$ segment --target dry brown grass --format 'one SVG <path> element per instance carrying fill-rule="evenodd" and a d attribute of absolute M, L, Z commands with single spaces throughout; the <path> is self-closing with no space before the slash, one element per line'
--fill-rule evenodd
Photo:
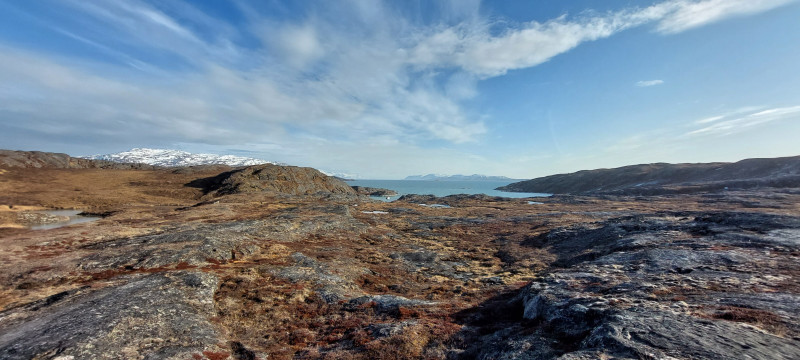
<path fill-rule="evenodd" d="M 0 204 L 17 208 L 21 206 L 34 206 L 52 208 L 112 209 L 131 204 L 155 204 L 190 205 L 203 193 L 198 189 L 183 185 L 204 174 L 175 174 L 168 170 L 120 170 L 98 169 L 34 169 L 12 168 L 0 175 Z"/>
<path fill-rule="evenodd" d="M 736 322 L 746 323 L 752 325 L 779 336 L 785 336 L 788 330 L 782 318 L 778 315 L 772 312 L 765 310 L 732 306 L 722 306 L 717 308 L 708 310 L 701 314 L 701 317 L 712 319 L 718 319 Z"/>
<path fill-rule="evenodd" d="M 399 359 L 412 359 L 425 358 L 427 354 L 442 354 L 447 345 L 442 341 L 449 338 L 461 328 L 440 310 L 409 309 L 401 307 L 394 311 L 378 312 L 374 303 L 368 303 L 354 308 L 343 302 L 328 304 L 312 290 L 313 285 L 303 282 L 293 283 L 265 274 L 244 270 L 223 280 L 215 297 L 218 317 L 214 320 L 227 329 L 231 336 L 252 349 L 270 354 L 271 358 L 284 358 Z M 397 324 L 412 320 L 412 325 L 404 327 L 401 333 L 377 339 L 370 328 L 371 324 Z"/>

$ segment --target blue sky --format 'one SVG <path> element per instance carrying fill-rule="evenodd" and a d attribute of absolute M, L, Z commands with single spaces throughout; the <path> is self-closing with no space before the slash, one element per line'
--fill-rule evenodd
<path fill-rule="evenodd" d="M 188 151 L 240 155 L 346 173 L 363 178 L 396 178 L 423 173 L 503 175 L 518 178 L 635 163 L 733 161 L 745 158 L 800 155 L 800 0 L 524 1 L 312 1 L 48 0 L 28 1 L 0 0 L 0 148 L 52 151 L 80 155 L 119 152 L 135 147 L 175 148 Z"/>

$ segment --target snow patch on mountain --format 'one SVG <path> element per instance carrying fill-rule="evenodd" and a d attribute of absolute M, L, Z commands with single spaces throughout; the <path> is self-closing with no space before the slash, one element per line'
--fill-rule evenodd
<path fill-rule="evenodd" d="M 136 148 L 128 151 L 111 154 L 86 156 L 85 159 L 104 160 L 125 163 L 142 163 L 152 165 L 168 167 L 185 166 L 210 165 L 219 164 L 233 166 L 247 166 L 263 164 L 283 164 L 259 159 L 229 155 L 203 154 L 195 154 L 183 151 L 166 149 Z"/>
<path fill-rule="evenodd" d="M 348 172 L 335 171 L 331 171 L 322 169 L 318 169 L 319 171 L 328 176 L 336 177 L 342 179 L 348 180 L 352 179 L 356 179 L 360 178 L 357 174 L 347 173 Z"/>

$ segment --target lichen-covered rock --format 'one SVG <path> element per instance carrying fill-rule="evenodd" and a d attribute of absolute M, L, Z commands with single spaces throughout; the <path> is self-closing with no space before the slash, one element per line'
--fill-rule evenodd
<path fill-rule="evenodd" d="M 97 290 L 85 288 L 54 295 L 42 301 L 0 313 L 0 359 L 15 359 L 52 358 L 56 357 L 80 359 L 188 359 L 195 353 L 214 348 L 221 338 L 209 320 L 213 315 L 213 294 L 217 287 L 217 278 L 209 273 L 181 271 L 177 272 L 130 276 L 118 279 L 116 284 Z"/>
<path fill-rule="evenodd" d="M 522 320 L 536 326 L 520 326 L 529 332 L 527 343 L 534 344 L 551 342 L 556 345 L 545 351 L 529 349 L 528 357 L 535 359 L 548 359 L 560 354 L 562 359 L 613 358 L 683 359 L 748 358 L 792 359 L 800 357 L 800 298 L 792 278 L 800 272 L 798 231 L 800 218 L 737 212 L 696 214 L 674 213 L 613 219 L 593 228 L 584 226 L 555 230 L 527 242 L 528 246 L 545 247 L 559 255 L 554 268 L 546 275 L 526 286 L 513 301 L 520 303 Z M 517 334 L 504 339 L 496 333 L 483 339 L 494 344 L 481 351 L 484 358 L 505 358 L 524 338 Z M 769 274 L 761 271 L 765 266 L 773 269 Z"/>
<path fill-rule="evenodd" d="M 288 214 L 269 219 L 233 222 L 218 224 L 189 225 L 172 228 L 157 234 L 114 239 L 82 246 L 84 250 L 96 251 L 81 259 L 79 266 L 82 270 L 91 271 L 125 268 L 129 270 L 158 268 L 184 263 L 190 265 L 204 265 L 215 262 L 245 259 L 259 252 L 261 248 L 275 241 L 288 242 L 296 241 L 310 235 L 321 235 L 339 231 L 362 232 L 366 226 L 348 215 L 347 207 L 341 206 L 329 208 L 320 208 L 320 213 L 300 214 L 296 215 Z"/>

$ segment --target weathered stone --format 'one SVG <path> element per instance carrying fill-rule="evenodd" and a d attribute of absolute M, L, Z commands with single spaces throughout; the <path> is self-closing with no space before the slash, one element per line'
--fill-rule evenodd
<path fill-rule="evenodd" d="M 206 273 L 181 271 L 172 273 L 130 276 L 119 279 L 118 283 L 98 290 L 85 289 L 60 295 L 43 303 L 7 310 L 0 314 L 0 359 L 23 359 L 73 356 L 77 359 L 108 359 L 131 358 L 158 359 L 190 359 L 192 353 L 198 353 L 220 341 L 220 336 L 208 319 L 213 315 L 213 295 L 217 285 L 217 278 Z"/>

